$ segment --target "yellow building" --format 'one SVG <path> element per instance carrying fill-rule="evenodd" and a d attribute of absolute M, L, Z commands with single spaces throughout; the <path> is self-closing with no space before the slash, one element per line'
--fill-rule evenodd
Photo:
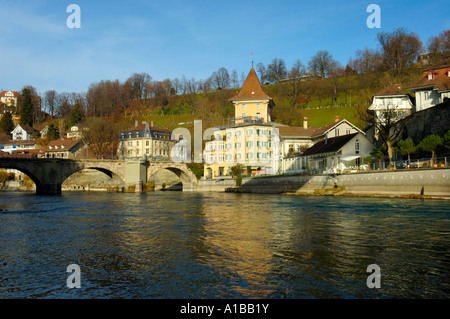
<path fill-rule="evenodd" d="M 205 143 L 204 160 L 205 158 L 204 175 L 205 179 L 213 179 L 222 176 L 229 175 L 229 171 L 231 167 L 238 163 L 242 164 L 245 168 L 250 167 L 253 174 L 266 173 L 271 173 L 274 167 L 274 163 L 278 163 L 273 156 L 274 152 L 272 142 L 274 125 L 271 121 L 271 110 L 274 105 L 272 99 L 263 90 L 255 71 L 252 67 L 240 91 L 230 101 L 235 105 L 235 118 L 234 125 L 217 130 L 214 134 L 214 139 Z"/>

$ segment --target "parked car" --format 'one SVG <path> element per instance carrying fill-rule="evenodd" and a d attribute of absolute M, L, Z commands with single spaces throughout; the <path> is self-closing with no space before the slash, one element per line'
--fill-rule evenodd
<path fill-rule="evenodd" d="M 413 168 L 419 168 L 430 167 L 431 165 L 431 159 L 429 158 L 421 158 L 423 159 L 415 160 L 411 160 L 411 164 L 410 167 Z"/>
<path fill-rule="evenodd" d="M 397 169 L 406 169 L 408 166 L 408 162 L 406 161 L 404 162 L 396 162 L 395 164 Z"/>

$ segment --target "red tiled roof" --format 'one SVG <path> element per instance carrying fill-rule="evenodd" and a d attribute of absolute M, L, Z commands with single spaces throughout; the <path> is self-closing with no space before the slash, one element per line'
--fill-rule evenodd
<path fill-rule="evenodd" d="M 0 97 L 5 96 L 6 93 L 11 92 L 13 93 L 15 97 L 19 97 L 20 95 L 20 93 L 16 91 L 3 91 L 0 93 Z"/>
<path fill-rule="evenodd" d="M 52 141 L 49 144 L 41 149 L 42 152 L 48 152 L 65 150 L 69 150 L 71 149 L 81 142 L 81 140 L 77 139 L 60 139 Z M 54 148 L 58 146 L 58 149 Z M 64 148 L 61 147 L 65 146 L 64 147 Z"/>
<path fill-rule="evenodd" d="M 241 89 L 234 97 L 230 99 L 230 101 L 237 100 L 267 99 L 271 99 L 263 90 L 260 82 L 255 71 L 252 67 Z"/>
<path fill-rule="evenodd" d="M 424 87 L 431 87 L 440 91 L 445 91 L 450 90 L 450 79 L 449 75 L 450 69 L 450 65 L 446 65 L 441 68 L 437 69 L 429 69 L 424 71 L 420 79 L 409 88 L 413 90 L 418 89 Z M 433 79 L 429 80 L 427 75 L 431 72 L 434 74 Z"/>
<path fill-rule="evenodd" d="M 120 131 L 123 132 L 140 131 L 142 131 L 146 129 L 146 124 L 141 124 L 137 126 L 126 130 Z M 169 130 L 155 127 L 149 126 L 149 129 L 152 131 L 164 132 L 171 133 L 171 131 Z"/>
<path fill-rule="evenodd" d="M 407 93 L 401 89 L 400 85 L 396 84 L 392 85 L 391 85 L 381 90 L 374 95 L 375 96 L 381 96 L 400 95 L 407 95 Z"/>

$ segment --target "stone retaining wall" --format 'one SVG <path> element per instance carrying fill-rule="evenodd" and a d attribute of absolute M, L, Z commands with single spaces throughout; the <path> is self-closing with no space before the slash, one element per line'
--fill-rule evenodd
<path fill-rule="evenodd" d="M 290 176 L 282 176 L 251 178 L 243 178 L 241 187 L 236 187 L 234 180 L 208 181 L 200 181 L 198 191 L 227 191 L 258 193 L 317 193 L 317 191 L 332 188 L 336 188 L 345 189 L 347 194 L 362 194 L 373 195 L 377 194 L 392 195 L 427 195 L 450 196 L 450 169 L 429 169 L 427 170 L 395 171 L 387 172 L 371 172 L 340 175 L 333 176 L 329 175 L 303 176 L 304 175 Z"/>

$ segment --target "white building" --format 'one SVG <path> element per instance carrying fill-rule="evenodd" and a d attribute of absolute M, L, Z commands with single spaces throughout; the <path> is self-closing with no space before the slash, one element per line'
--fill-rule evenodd
<path fill-rule="evenodd" d="M 370 113 L 374 114 L 375 119 L 380 121 L 384 121 L 389 117 L 394 123 L 405 117 L 410 115 L 414 110 L 414 106 L 411 101 L 411 97 L 406 92 L 401 89 L 400 85 L 396 84 L 387 87 L 382 90 L 374 95 L 372 103 L 368 110 Z"/>
<path fill-rule="evenodd" d="M 10 154 L 21 151 L 32 150 L 36 150 L 39 148 L 38 147 L 35 140 L 18 140 L 14 141 L 11 141 L 4 143 L 0 146 L 0 150 L 4 152 L 6 152 Z"/>
<path fill-rule="evenodd" d="M 16 91 L 4 91 L 0 93 L 0 102 L 5 104 L 10 107 L 17 107 L 18 99 L 20 96 L 20 94 Z"/>
<path fill-rule="evenodd" d="M 363 162 L 363 158 L 368 157 L 375 147 L 372 144 L 363 133 L 360 132 L 351 134 L 329 138 L 325 138 L 316 143 L 301 155 L 282 159 L 282 172 L 285 174 L 297 174 L 305 172 L 326 173 L 341 173 L 347 170 L 357 170 L 362 169 Z"/>
<path fill-rule="evenodd" d="M 449 63 L 429 69 L 424 71 L 420 79 L 408 89 L 415 92 L 416 108 L 416 112 L 432 107 L 443 102 L 445 98 L 450 98 L 450 65 Z"/>
<path fill-rule="evenodd" d="M 30 140 L 34 139 L 39 135 L 39 131 L 38 131 L 28 125 L 18 124 L 15 129 L 11 132 L 13 141 L 24 140 Z"/>
<path fill-rule="evenodd" d="M 305 116 L 302 127 L 286 126 L 278 126 L 280 139 L 280 158 L 282 158 L 300 154 L 306 149 L 325 137 L 330 138 L 345 135 L 356 133 L 358 132 L 363 133 L 360 129 L 345 119 L 341 120 L 336 115 L 335 122 L 329 124 L 321 127 L 313 127 L 308 125 L 308 118 Z"/>

